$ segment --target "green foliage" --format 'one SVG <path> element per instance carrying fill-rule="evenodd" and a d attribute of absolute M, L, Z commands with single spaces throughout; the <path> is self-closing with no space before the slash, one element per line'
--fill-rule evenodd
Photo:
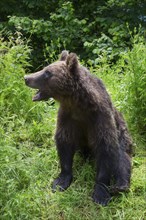
<path fill-rule="evenodd" d="M 17 105 L 18 104 L 19 106 L 22 105 L 25 99 L 25 94 L 21 92 L 22 88 L 23 88 L 22 81 L 20 81 L 21 77 L 24 73 L 24 67 L 27 65 L 26 58 L 28 58 L 28 51 L 24 45 L 16 44 L 15 45 L 11 39 L 8 44 L 1 42 L 1 49 L 0 54 L 1 58 L 0 67 L 1 72 L 0 79 L 1 89 L 0 87 L 1 101 L 0 110 L 0 114 L 4 114 L 2 113 L 4 110 L 5 106 L 7 106 L 7 112 L 11 112 L 12 110 L 16 111 L 19 109 Z M 15 99 L 17 99 L 17 102 L 14 102 Z M 9 100 L 13 101 L 10 104 Z M 11 46 L 11 49 L 7 46 Z M 20 84 L 20 87 L 17 86 Z M 16 95 L 19 94 L 19 96 Z M 19 42 L 19 37 L 18 40 Z"/>
<path fill-rule="evenodd" d="M 127 52 L 127 54 L 124 54 L 123 58 L 125 59 L 124 71 L 124 75 L 123 79 L 125 87 L 125 92 L 126 94 L 125 99 L 125 103 L 129 103 L 127 104 L 129 105 L 124 107 L 127 108 L 130 119 L 130 121 L 132 125 L 136 125 L 137 130 L 142 134 L 146 134 L 146 94 L 145 90 L 146 86 L 146 44 L 144 40 L 144 39 L 138 37 L 137 35 L 133 40 L 133 46 L 132 50 Z"/>
<path fill-rule="evenodd" d="M 28 96 L 28 91 L 26 91 L 25 86 L 23 81 L 23 77 L 25 73 L 25 69 L 29 68 L 28 58 L 29 60 L 30 50 L 24 43 L 21 39 L 21 37 L 20 33 L 16 33 L 19 35 L 15 41 L 14 37 L 11 37 L 8 42 L 3 42 L 3 40 L 1 40 L 0 45 L 1 48 L 0 53 L 0 72 L 1 70 L 0 79 L 0 85 L 1 83 L 0 94 L 1 97 L 0 102 L 0 117 L 3 118 L 3 115 L 9 117 L 13 120 L 19 115 L 21 118 L 24 113 L 28 112 L 32 105 L 31 106 L 30 101 L 26 106 L 25 104 L 25 108 L 21 108 L 25 103 Z"/>
<path fill-rule="evenodd" d="M 129 28 L 132 31 L 141 24 L 143 33 L 146 26 L 146 13 L 145 15 L 146 2 L 141 0 L 140 1 L 134 0 L 124 0 L 120 1 L 110 0 L 94 1 L 81 0 L 67 1 L 61 0 L 57 1 L 53 0 L 45 0 L 41 1 L 31 0 L 32 1 L 24 0 L 19 0 L 19 6 L 16 0 L 0 0 L 0 12 L 2 16 L 0 27 L 0 29 L 5 29 L 5 33 L 10 32 L 14 33 L 20 30 L 24 37 L 31 39 L 29 43 L 32 49 L 31 58 L 33 64 L 33 68 L 38 68 L 39 65 L 43 66 L 52 61 L 61 50 L 66 49 L 76 52 L 80 55 L 82 59 L 86 60 L 90 59 L 90 63 L 95 64 L 100 61 L 100 57 L 104 51 L 107 51 L 108 58 L 116 61 L 120 53 L 127 50 L 131 45 L 129 32 Z M 127 23 L 130 26 L 127 28 Z"/>
<path fill-rule="evenodd" d="M 40 126 L 39 121 L 40 123 L 42 119 L 42 115 L 45 111 L 47 115 L 47 105 L 42 105 L 43 111 L 40 111 L 40 105 L 34 105 L 31 99 L 30 91 L 25 85 L 23 77 L 24 77 L 25 73 L 30 65 L 29 63 L 30 49 L 27 45 L 21 38 L 20 33 L 17 33 L 16 39 L 11 37 L 10 37 L 8 42 L 5 42 L 1 37 L 0 46 L 0 86 L 1 84 L 0 91 L 0 117 L 1 123 L 2 135 L 7 136 L 13 131 L 14 131 L 12 138 L 14 142 L 26 140 L 25 139 L 28 135 L 31 141 L 35 135 L 37 137 L 36 141 L 39 146 L 41 144 L 44 137 L 43 135 L 50 132 L 45 130 L 39 135 Z M 26 127 L 22 135 L 21 131 L 16 127 L 21 127 L 25 125 L 25 123 L 31 121 L 33 130 L 30 129 L 30 133 L 27 135 L 27 129 Z M 51 104 L 51 100 L 48 104 L 49 105 Z M 48 122 L 46 119 L 46 123 Z M 49 119 L 49 113 L 48 116 Z"/>
<path fill-rule="evenodd" d="M 146 96 L 145 92 L 146 84 L 146 43 L 144 39 L 138 35 L 131 39 L 132 43 L 131 42 L 132 48 L 125 52 L 121 53 L 120 57 L 115 64 L 111 64 L 108 57 L 108 51 L 103 51 L 99 59 L 97 59 L 97 64 L 93 71 L 107 83 L 107 86 L 112 94 L 115 104 L 125 115 L 129 123 L 131 130 L 137 130 L 138 134 L 143 134 L 146 138 Z M 92 61 L 88 61 L 92 66 Z"/>
<path fill-rule="evenodd" d="M 54 52 L 53 58 L 57 56 L 61 51 L 70 45 L 70 50 L 74 51 L 78 48 L 76 42 L 81 42 L 84 35 L 88 30 L 86 27 L 86 20 L 84 19 L 80 20 L 75 18 L 73 6 L 70 2 L 66 2 L 61 5 L 61 8 L 56 9 L 55 13 L 50 13 L 49 20 L 44 20 L 44 18 L 38 19 L 32 19 L 28 17 L 20 17 L 14 16 L 10 17 L 8 23 L 8 27 L 21 32 L 24 35 L 31 39 L 32 44 L 33 48 L 32 58 L 38 66 L 38 60 L 45 56 L 45 62 L 52 61 L 52 55 Z M 39 43 L 39 48 L 37 47 Z M 44 66 L 44 61 L 43 64 Z"/>

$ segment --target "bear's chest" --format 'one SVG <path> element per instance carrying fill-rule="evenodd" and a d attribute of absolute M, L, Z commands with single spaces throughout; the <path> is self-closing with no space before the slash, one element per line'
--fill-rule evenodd
<path fill-rule="evenodd" d="M 87 116 L 85 112 L 84 112 L 79 109 L 75 109 L 77 108 L 73 109 L 71 112 L 71 115 L 72 119 L 78 122 L 84 123 L 85 124 L 87 120 Z"/>

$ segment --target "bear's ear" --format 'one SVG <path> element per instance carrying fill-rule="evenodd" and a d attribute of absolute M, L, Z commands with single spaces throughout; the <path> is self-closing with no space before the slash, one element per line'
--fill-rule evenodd
<path fill-rule="evenodd" d="M 60 61 L 65 61 L 67 59 L 68 55 L 68 51 L 67 50 L 63 50 L 60 56 Z"/>
<path fill-rule="evenodd" d="M 77 71 L 78 66 L 78 62 L 77 55 L 74 53 L 70 53 L 68 57 L 67 58 L 66 63 L 70 72 L 75 74 Z"/>

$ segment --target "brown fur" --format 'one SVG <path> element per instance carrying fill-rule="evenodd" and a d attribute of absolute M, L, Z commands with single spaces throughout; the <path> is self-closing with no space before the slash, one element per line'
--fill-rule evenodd
<path fill-rule="evenodd" d="M 109 191 L 115 192 L 127 190 L 130 184 L 131 166 L 130 158 L 131 152 L 131 139 L 128 133 L 126 124 L 121 114 L 115 109 L 103 83 L 100 79 L 90 74 L 90 72 L 83 66 L 79 65 L 76 54 L 72 53 L 69 55 L 67 51 L 63 51 L 61 55 L 60 60 L 50 65 L 39 72 L 26 76 L 25 77 L 26 84 L 31 87 L 39 89 L 39 90 L 33 100 L 35 101 L 46 100 L 51 97 L 59 101 L 60 105 L 58 116 L 57 126 L 55 138 L 61 166 L 61 172 L 58 178 L 54 182 L 53 187 L 54 191 L 58 185 L 62 191 L 70 185 L 72 178 L 72 169 L 73 157 L 76 150 L 80 148 L 84 153 L 91 152 L 95 157 L 97 170 L 95 186 L 93 196 L 93 200 L 98 203 L 105 205 L 108 203 L 111 198 Z M 111 180 L 113 179 L 115 186 L 111 186 Z"/>

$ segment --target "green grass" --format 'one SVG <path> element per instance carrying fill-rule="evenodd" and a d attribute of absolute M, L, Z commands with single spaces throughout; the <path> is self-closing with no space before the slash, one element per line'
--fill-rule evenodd
<path fill-rule="evenodd" d="M 24 135 L 26 132 L 25 124 L 23 127 L 19 127 L 14 131 L 18 134 L 14 137 L 13 132 L 8 135 L 1 143 L 0 153 L 1 155 L 1 185 L 0 183 L 1 214 L 0 219 L 70 219 L 118 219 L 127 219 L 143 220 L 146 213 L 145 210 L 145 172 L 144 155 L 143 153 L 139 154 L 134 158 L 132 179 L 130 192 L 126 194 L 121 194 L 120 196 L 113 198 L 113 200 L 108 207 L 102 207 L 93 203 L 91 197 L 94 184 L 95 171 L 94 170 L 91 162 L 84 163 L 83 159 L 78 155 L 76 155 L 74 165 L 74 180 L 69 189 L 62 193 L 58 192 L 56 193 L 52 193 L 51 186 L 53 180 L 59 172 L 58 158 L 54 144 L 52 140 L 52 134 L 49 138 L 44 132 L 42 139 L 42 145 L 40 141 L 39 146 L 32 140 Z M 47 122 L 40 122 L 40 127 L 45 127 L 46 129 L 51 126 L 54 130 L 54 125 L 53 121 L 49 126 Z M 29 134 L 33 128 L 33 124 L 29 124 L 27 128 L 27 134 Z M 21 139 L 25 136 L 25 140 Z"/>
<path fill-rule="evenodd" d="M 74 180 L 70 187 L 63 193 L 60 192 L 52 193 L 51 187 L 53 180 L 58 174 L 60 170 L 55 144 L 53 138 L 55 130 L 58 104 L 51 105 L 51 101 L 44 103 L 34 103 L 31 101 L 32 91 L 24 85 L 23 78 L 28 63 L 27 60 L 29 56 L 29 49 L 23 45 L 11 45 L 11 47 L 2 43 L 1 48 L 5 48 L 9 51 L 0 57 L 0 115 L 0 208 L 0 220 L 52 220 L 56 219 L 61 220 L 108 220 L 144 220 L 146 215 L 146 192 L 145 194 L 146 187 L 145 147 L 145 143 L 135 130 L 132 131 L 136 146 L 136 155 L 133 159 L 133 168 L 130 192 L 113 198 L 112 202 L 106 207 L 102 207 L 94 203 L 91 197 L 94 184 L 95 172 L 93 162 L 83 160 L 79 154 L 75 155 L 74 168 Z M 113 98 L 114 102 L 118 108 L 126 112 L 123 101 L 123 93 L 119 94 L 119 89 L 121 85 L 121 81 L 113 75 L 113 70 L 108 67 L 105 63 L 100 70 L 96 69 L 96 73 L 102 77 L 106 84 Z M 127 120 L 130 118 L 126 115 Z"/>

